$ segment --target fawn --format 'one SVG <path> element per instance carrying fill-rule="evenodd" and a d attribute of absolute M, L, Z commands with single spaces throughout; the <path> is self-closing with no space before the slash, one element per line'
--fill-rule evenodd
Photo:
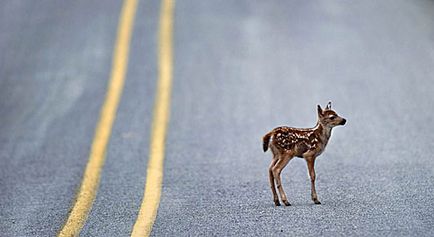
<path fill-rule="evenodd" d="M 315 127 L 306 129 L 286 127 L 287 126 L 277 127 L 263 137 L 263 149 L 265 153 L 269 146 L 273 154 L 273 158 L 269 167 L 269 179 L 275 205 L 280 207 L 280 204 L 275 185 L 276 184 L 282 201 L 286 206 L 290 206 L 285 193 L 283 189 L 280 174 L 290 160 L 294 157 L 304 158 L 306 160 L 309 173 L 311 180 L 311 198 L 315 204 L 321 204 L 318 198 L 315 187 L 315 171 L 314 166 L 315 160 L 324 150 L 331 135 L 332 128 L 339 125 L 344 125 L 347 120 L 339 116 L 331 108 L 331 102 L 328 102 L 327 107 L 323 110 L 320 105 L 317 106 L 318 120 Z M 271 144 L 269 143 L 272 137 Z"/>

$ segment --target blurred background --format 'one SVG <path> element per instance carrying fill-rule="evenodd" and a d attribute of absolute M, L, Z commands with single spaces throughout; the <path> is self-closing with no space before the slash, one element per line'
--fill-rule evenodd
<path fill-rule="evenodd" d="M 209 1 L 179 0 L 175 3 L 173 40 L 174 62 L 171 113 L 167 137 L 163 187 L 159 210 L 151 236 L 193 235 L 256 236 L 294 235 L 298 236 L 375 235 L 433 236 L 434 137 L 434 0 L 335 1 L 223 0 Z M 0 236 L 54 236 L 66 219 L 81 181 L 110 75 L 112 58 L 122 1 L 54 1 L 2 0 L 0 8 Z M 157 56 L 160 0 L 139 0 L 134 24 L 126 80 L 106 156 L 98 193 L 81 236 L 126 236 L 130 233 L 140 207 L 146 176 L 151 124 L 158 73 Z M 293 159 L 282 173 L 283 185 L 293 207 L 274 208 L 268 181 L 268 170 L 271 154 L 262 152 L 262 136 L 276 126 L 311 127 L 316 124 L 316 104 L 324 106 L 330 100 L 336 112 L 348 120 L 346 126 L 335 128 L 327 149 L 316 161 L 317 191 L 322 205 L 313 205 L 310 199 L 310 182 L 303 159 Z"/>

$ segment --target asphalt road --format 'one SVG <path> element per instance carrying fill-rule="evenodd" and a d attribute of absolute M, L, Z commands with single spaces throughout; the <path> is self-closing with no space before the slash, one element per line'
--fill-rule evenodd
<path fill-rule="evenodd" d="M 178 0 L 175 7 L 174 26 L 174 63 L 171 113 L 167 138 L 161 201 L 151 235 L 156 236 L 348 236 L 434 236 L 434 112 L 434 2 L 429 0 L 413 1 L 323 1 L 316 3 L 305 1 L 204 1 Z M 0 236 L 55 236 L 65 222 L 82 179 L 99 114 L 106 92 L 122 1 L 39 1 L 9 0 L 0 2 Z M 132 38 L 127 77 L 108 148 L 98 193 L 80 236 L 129 236 L 139 211 L 145 184 L 157 74 L 157 50 L 160 1 L 139 1 Z M 325 105 L 330 99 L 337 112 L 348 120 L 347 124 L 334 130 L 327 149 L 316 162 L 317 189 L 322 205 L 314 205 L 310 199 L 310 183 L 305 162 L 300 159 L 293 159 L 283 173 L 283 185 L 293 207 L 274 207 L 268 183 L 267 169 L 272 154 L 262 152 L 261 136 L 276 126 L 312 127 L 316 121 L 316 104 Z"/>

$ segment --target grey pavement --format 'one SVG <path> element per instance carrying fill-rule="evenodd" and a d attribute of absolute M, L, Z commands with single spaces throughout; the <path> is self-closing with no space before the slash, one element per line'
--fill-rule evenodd
<path fill-rule="evenodd" d="M 80 183 L 89 152 L 110 72 L 112 54 L 116 33 L 120 5 L 118 1 L 47 1 L 17 1 L 2 1 L 0 9 L 0 53 L 0 109 L 1 113 L 0 132 L 0 236 L 53 236 L 63 224 Z"/>
<path fill-rule="evenodd" d="M 434 236 L 434 145 L 434 5 L 434 1 L 278 1 L 219 0 L 211 1 L 178 0 L 176 4 L 174 23 L 174 67 L 171 115 L 167 140 L 162 198 L 151 236 Z M 108 82 L 121 1 L 11 1 L 0 2 L 0 236 L 54 236 L 64 223 L 81 180 Z M 115 122 L 97 197 L 80 236 L 129 236 L 140 206 L 146 175 L 150 131 L 157 76 L 157 39 L 160 1 L 139 1 L 131 45 L 129 68 L 124 91 Z M 325 105 L 330 99 L 337 112 L 348 120 L 346 126 L 335 128 L 327 149 L 316 161 L 317 189 L 322 205 L 314 205 L 310 198 L 310 183 L 305 162 L 301 159 L 293 159 L 282 173 L 283 184 L 292 207 L 274 207 L 267 175 L 271 154 L 262 152 L 261 136 L 276 126 L 312 127 L 316 121 L 316 104 Z"/>

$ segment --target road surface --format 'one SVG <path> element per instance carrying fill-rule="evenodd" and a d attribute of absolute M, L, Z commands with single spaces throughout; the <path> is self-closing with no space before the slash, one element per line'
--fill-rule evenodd
<path fill-rule="evenodd" d="M 162 189 L 158 211 L 151 236 L 359 236 L 434 236 L 434 112 L 434 1 L 322 1 L 318 3 L 302 1 L 206 1 L 178 0 L 175 5 L 173 19 L 173 64 L 170 118 L 166 137 Z M 0 210 L 0 236 L 55 236 L 65 223 L 80 187 L 108 87 L 122 1 L 37 1 L 12 0 L 0 2 Z M 118 106 L 95 199 L 81 231 L 80 236 L 129 236 L 139 213 L 147 177 L 153 115 L 157 91 L 159 30 L 161 1 L 141 1 L 137 5 L 122 96 Z M 267 170 L 272 154 L 262 152 L 261 136 L 276 126 L 312 127 L 316 121 L 316 104 L 325 105 L 330 99 L 333 103 L 333 108 L 349 122 L 343 127 L 335 128 L 327 149 L 316 161 L 317 189 L 322 205 L 314 205 L 310 199 L 310 183 L 305 162 L 301 159 L 293 159 L 283 173 L 283 185 L 293 207 L 274 207 L 268 181 Z"/>

